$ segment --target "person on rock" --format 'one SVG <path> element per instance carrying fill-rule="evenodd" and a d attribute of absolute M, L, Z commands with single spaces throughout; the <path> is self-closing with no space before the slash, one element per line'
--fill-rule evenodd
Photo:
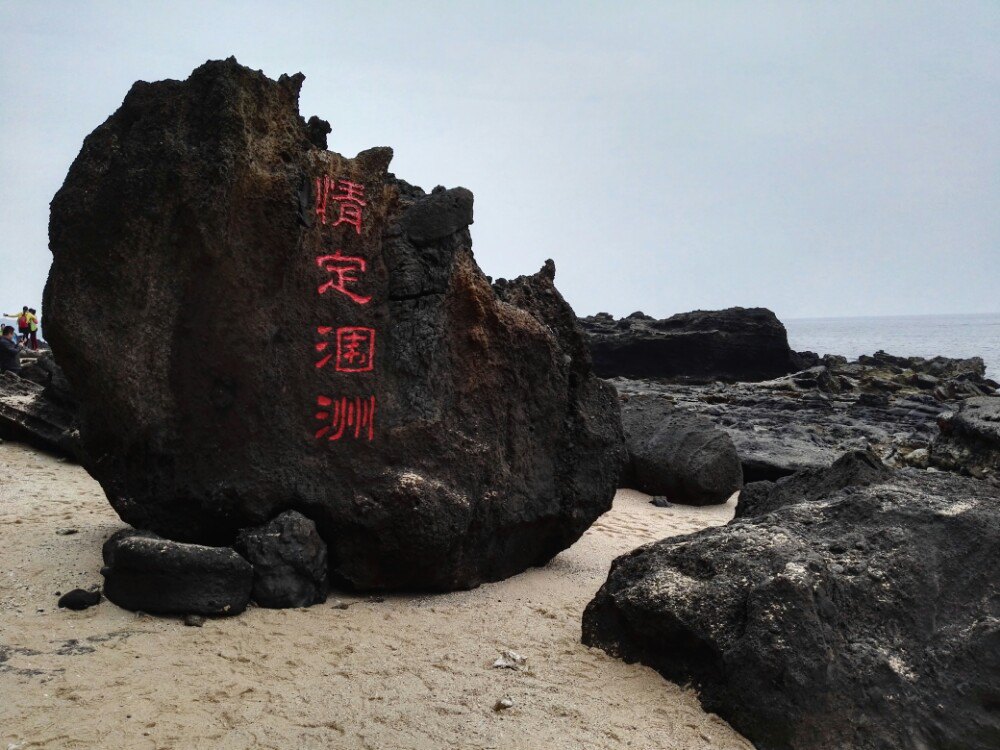
<path fill-rule="evenodd" d="M 2 331 L 2 338 L 0 338 L 0 373 L 12 372 L 19 375 L 21 368 L 20 361 L 21 349 L 23 345 L 14 341 L 14 328 L 11 326 L 5 326 Z"/>
<path fill-rule="evenodd" d="M 3 313 L 4 317 L 16 318 L 18 329 L 18 341 L 24 341 L 28 338 L 29 332 L 29 310 L 28 306 L 24 306 L 20 314 L 10 313 Z"/>
<path fill-rule="evenodd" d="M 39 347 L 37 337 L 37 333 L 39 326 L 36 310 L 32 308 L 29 308 L 28 329 L 32 350 L 37 351 Z"/>

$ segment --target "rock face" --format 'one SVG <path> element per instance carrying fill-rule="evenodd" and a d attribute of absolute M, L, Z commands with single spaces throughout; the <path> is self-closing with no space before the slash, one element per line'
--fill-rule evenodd
<path fill-rule="evenodd" d="M 49 240 L 54 259 L 44 298 L 47 338 L 81 402 L 81 436 L 88 467 L 123 520 L 181 541 L 231 544 L 239 528 L 263 524 L 288 509 L 313 519 L 328 546 L 332 574 L 358 588 L 454 589 L 502 578 L 548 560 L 573 542 L 611 503 L 624 452 L 615 393 L 592 375 L 589 356 L 572 311 L 555 289 L 551 262 L 538 274 L 491 286 L 471 252 L 472 193 L 461 188 L 425 193 L 387 173 L 391 149 L 374 148 L 349 159 L 324 149 L 328 124 L 298 115 L 299 75 L 271 80 L 230 60 L 206 63 L 183 82 L 136 83 L 117 112 L 90 135 L 52 204 Z"/>
<path fill-rule="evenodd" d="M 249 603 L 253 579 L 253 570 L 249 562 L 228 547 L 214 547 L 173 542 L 147 533 L 129 530 L 113 535 L 105 544 L 103 550 L 105 566 L 101 571 L 105 578 L 104 593 L 109 600 L 123 608 L 157 614 L 232 616 L 241 613 Z"/>
<path fill-rule="evenodd" d="M 795 354 L 789 349 L 786 329 L 771 311 L 763 308 L 732 308 L 719 311 L 698 311 L 678 314 L 664 320 L 657 320 L 638 311 L 618 321 L 605 312 L 579 320 L 586 333 L 596 372 L 602 377 L 659 378 L 695 383 L 718 381 L 760 381 L 780 376 L 798 369 Z"/>
<path fill-rule="evenodd" d="M 693 505 L 705 505 L 723 503 L 742 486 L 743 479 L 740 461 L 732 441 L 726 433 L 716 427 L 705 417 L 673 407 L 669 402 L 654 395 L 630 397 L 622 406 L 622 421 L 625 432 L 629 463 L 622 477 L 622 483 L 653 495 L 664 495 L 669 502 Z"/>
<path fill-rule="evenodd" d="M 1000 487 L 989 482 L 904 469 L 872 481 L 877 468 L 855 455 L 834 469 L 795 479 L 795 494 L 788 479 L 771 488 L 782 498 L 766 498 L 759 514 L 751 513 L 724 526 L 650 544 L 616 560 L 606 583 L 584 612 L 583 641 L 630 661 L 642 661 L 672 680 L 695 683 L 705 709 L 718 713 L 762 750 L 871 750 L 886 748 L 955 748 L 983 750 L 1000 746 L 1000 589 L 992 572 L 1000 566 Z"/>
<path fill-rule="evenodd" d="M 254 566 L 252 598 L 258 605 L 271 608 L 304 607 L 325 601 L 328 591 L 327 548 L 311 520 L 294 511 L 289 511 L 281 514 L 264 526 L 240 531 L 235 549 Z"/>
<path fill-rule="evenodd" d="M 655 396 L 682 409 L 706 416 L 732 438 L 743 467 L 744 481 L 775 480 L 804 469 L 825 467 L 846 451 L 872 449 L 887 465 L 927 467 L 929 448 L 939 433 L 938 420 L 950 411 L 957 411 L 964 396 L 993 393 L 998 384 L 984 377 L 982 359 L 902 358 L 880 352 L 851 363 L 842 357 L 826 356 L 808 369 L 774 380 L 757 383 L 690 385 L 620 379 L 611 380 L 623 398 Z"/>
<path fill-rule="evenodd" d="M 933 442 L 929 458 L 930 463 L 937 467 L 982 478 L 987 477 L 1000 477 L 1000 397 L 975 397 L 967 399 L 961 403 L 957 412 L 945 414 L 939 422 L 941 433 Z"/>

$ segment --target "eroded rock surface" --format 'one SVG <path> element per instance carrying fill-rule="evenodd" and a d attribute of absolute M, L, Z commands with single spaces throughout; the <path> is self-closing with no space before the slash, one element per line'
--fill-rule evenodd
<path fill-rule="evenodd" d="M 975 397 L 967 399 L 960 404 L 956 412 L 949 412 L 939 420 L 940 433 L 934 441 L 928 456 L 928 462 L 937 467 L 982 478 L 987 477 L 1000 477 L 1000 397 Z"/>
<path fill-rule="evenodd" d="M 773 480 L 800 470 L 827 467 L 844 452 L 871 449 L 888 465 L 927 468 L 931 444 L 938 437 L 940 417 L 958 411 L 961 399 L 973 394 L 994 393 L 997 383 L 985 377 L 982 359 L 902 358 L 880 352 L 849 363 L 844 357 L 824 357 L 821 364 L 774 380 L 755 383 L 687 385 L 648 380 L 612 379 L 622 398 L 658 396 L 674 406 L 706 416 L 731 436 L 743 467 L 745 481 Z"/>
<path fill-rule="evenodd" d="M 80 448 L 75 409 L 64 402 L 51 398 L 48 387 L 10 373 L 0 374 L 0 438 L 20 441 L 54 454 L 69 458 L 77 458 Z"/>
<path fill-rule="evenodd" d="M 721 715 L 762 750 L 873 750 L 887 748 L 945 748 L 985 750 L 1000 746 L 1000 591 L 994 571 L 1000 566 L 1000 487 L 991 482 L 911 469 L 884 471 L 859 454 L 828 470 L 750 486 L 762 496 L 731 524 L 650 544 L 616 560 L 605 584 L 583 614 L 583 641 L 629 661 L 641 661 L 675 681 L 695 684 L 704 707 Z"/>
<path fill-rule="evenodd" d="M 323 149 L 330 126 L 297 112 L 301 74 L 272 80 L 231 60 L 205 63 L 185 81 L 137 82 L 119 110 L 89 136 L 52 204 L 49 240 L 54 259 L 45 294 L 46 335 L 79 400 L 84 462 L 124 521 L 181 541 L 231 543 L 240 528 L 264 524 L 285 510 L 298 509 L 314 520 L 329 549 L 332 574 L 358 588 L 454 589 L 505 577 L 546 561 L 573 542 L 611 503 L 624 452 L 615 393 L 592 375 L 589 355 L 570 308 L 555 289 L 551 263 L 537 274 L 491 286 L 471 252 L 472 193 L 461 188 L 426 192 L 389 174 L 390 148 L 369 149 L 351 159 Z"/>

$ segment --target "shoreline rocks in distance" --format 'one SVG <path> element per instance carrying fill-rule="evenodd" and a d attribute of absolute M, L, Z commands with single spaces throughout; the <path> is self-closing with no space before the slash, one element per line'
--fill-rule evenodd
<path fill-rule="evenodd" d="M 771 379 L 804 368 L 797 354 L 790 349 L 785 328 L 772 311 L 765 308 L 734 308 L 722 310 L 680 313 L 660 321 L 639 311 L 618 320 L 606 312 L 578 319 L 586 335 L 596 374 L 604 378 L 622 377 L 635 379 L 658 378 L 690 383 L 756 381 Z"/>

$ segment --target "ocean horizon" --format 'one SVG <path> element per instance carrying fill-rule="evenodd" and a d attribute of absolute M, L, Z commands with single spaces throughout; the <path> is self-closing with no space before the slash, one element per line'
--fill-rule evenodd
<path fill-rule="evenodd" d="M 852 359 L 881 350 L 893 355 L 909 357 L 916 356 L 927 358 L 938 356 L 957 358 L 982 357 L 987 367 L 987 376 L 996 379 L 1000 378 L 1000 313 L 971 314 L 839 317 L 835 318 L 802 318 L 781 320 L 787 329 L 790 347 L 797 351 L 813 351 L 819 354 L 840 354 Z"/>

